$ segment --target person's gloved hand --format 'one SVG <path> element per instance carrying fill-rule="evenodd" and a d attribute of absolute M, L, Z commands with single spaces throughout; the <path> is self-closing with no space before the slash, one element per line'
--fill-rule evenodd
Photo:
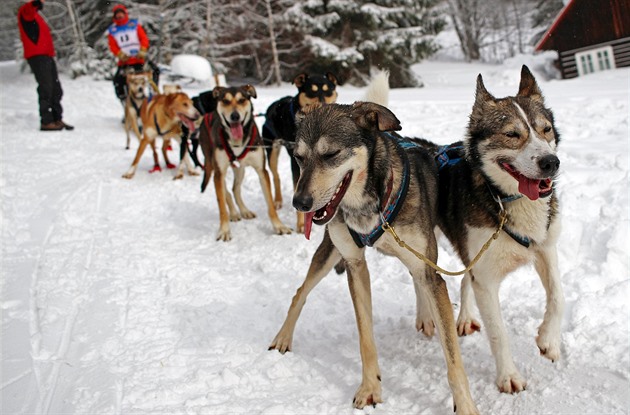
<path fill-rule="evenodd" d="M 146 48 L 141 48 L 136 56 L 140 59 L 144 60 L 146 57 L 148 52 Z"/>
<path fill-rule="evenodd" d="M 123 50 L 119 51 L 117 55 L 116 55 L 119 60 L 124 63 L 125 62 L 131 57 L 123 51 L 121 51 Z"/>

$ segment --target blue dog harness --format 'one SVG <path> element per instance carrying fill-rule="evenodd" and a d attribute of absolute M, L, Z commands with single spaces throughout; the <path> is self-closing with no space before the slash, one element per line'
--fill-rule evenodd
<path fill-rule="evenodd" d="M 408 158 L 406 154 L 405 150 L 418 146 L 417 144 L 404 138 L 387 133 L 388 137 L 392 138 L 395 142 L 403 159 L 403 166 L 402 181 L 399 189 L 394 199 L 384 207 L 381 213 L 381 221 L 369 234 L 361 234 L 348 227 L 348 229 L 354 241 L 359 248 L 367 246 L 372 247 L 384 232 L 383 223 L 393 223 L 403 204 L 407 194 L 410 178 L 410 167 Z"/>
<path fill-rule="evenodd" d="M 438 172 L 442 171 L 444 168 L 453 166 L 459 163 L 463 158 L 464 145 L 460 145 L 452 144 L 439 147 L 435 155 L 436 164 L 438 168 Z M 500 205 L 520 199 L 523 196 L 520 194 L 502 197 L 497 194 L 497 189 L 493 188 L 488 178 L 485 178 L 488 189 L 491 195 Z M 509 229 L 508 227 L 504 226 L 503 230 L 515 241 L 526 248 L 530 248 L 531 240 L 529 237 L 520 235 Z"/>
<path fill-rule="evenodd" d="M 462 160 L 462 152 L 465 146 L 452 144 L 450 145 L 446 145 L 439 147 L 437 152 L 435 156 L 436 163 L 439 171 L 448 166 L 452 166 L 458 163 Z"/>

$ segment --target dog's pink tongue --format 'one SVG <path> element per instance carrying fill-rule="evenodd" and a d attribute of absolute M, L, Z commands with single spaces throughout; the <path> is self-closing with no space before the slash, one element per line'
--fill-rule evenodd
<path fill-rule="evenodd" d="M 194 131 L 195 130 L 195 126 L 193 121 L 187 117 L 183 115 L 179 114 L 179 117 L 182 122 L 190 131 Z"/>
<path fill-rule="evenodd" d="M 230 127 L 231 135 L 233 139 L 238 141 L 242 140 L 243 136 L 243 126 L 239 123 L 234 123 L 236 124 L 231 124 Z"/>
<path fill-rule="evenodd" d="M 310 236 L 312 227 L 312 222 L 315 212 L 308 212 L 304 213 L 304 222 L 305 220 L 304 227 L 304 234 L 307 240 L 310 240 Z"/>
<path fill-rule="evenodd" d="M 518 180 L 519 182 L 519 192 L 524 195 L 527 196 L 530 200 L 534 201 L 538 199 L 540 194 L 539 190 L 540 180 L 530 179 L 525 177 L 521 175 Z"/>

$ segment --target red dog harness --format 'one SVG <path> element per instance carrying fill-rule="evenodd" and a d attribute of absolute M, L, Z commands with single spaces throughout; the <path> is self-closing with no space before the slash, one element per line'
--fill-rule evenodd
<path fill-rule="evenodd" d="M 246 143 L 244 151 L 237 157 L 225 137 L 223 128 L 219 128 L 219 136 L 221 143 L 227 154 L 231 165 L 234 169 L 240 167 L 240 161 L 248 154 L 250 150 L 253 146 L 258 135 L 258 130 L 256 124 L 252 120 L 252 131 L 250 139 L 248 143 Z M 204 121 L 207 129 L 210 134 L 211 129 L 210 125 L 213 119 L 214 112 L 204 115 Z"/>

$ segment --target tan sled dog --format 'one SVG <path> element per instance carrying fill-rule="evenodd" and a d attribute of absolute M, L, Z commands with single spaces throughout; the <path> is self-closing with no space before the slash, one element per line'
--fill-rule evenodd
<path fill-rule="evenodd" d="M 206 115 L 200 129 L 199 139 L 205 159 L 204 166 L 204 174 L 201 190 L 204 191 L 213 173 L 215 189 L 220 213 L 220 227 L 216 240 L 228 241 L 232 238 L 228 221 L 238 221 L 242 218 L 249 219 L 257 216 L 245 206 L 241 196 L 241 184 L 244 177 L 245 167 L 250 166 L 256 170 L 268 210 L 268 215 L 277 234 L 288 234 L 292 231 L 279 220 L 272 198 L 269 175 L 265 167 L 265 154 L 262 141 L 253 117 L 253 107 L 251 99 L 257 97 L 255 88 L 249 85 L 238 87 L 216 87 L 213 91 L 213 96 L 217 101 L 216 110 Z M 225 176 L 230 166 L 234 172 L 233 192 L 241 214 L 236 209 L 226 188 Z"/>
<path fill-rule="evenodd" d="M 135 157 L 130 167 L 122 178 L 131 179 L 134 175 L 141 157 L 148 144 L 155 148 L 155 140 L 160 135 L 163 139 L 162 152 L 168 169 L 177 167 L 169 162 L 167 151 L 170 138 L 181 141 L 181 123 L 185 124 L 190 130 L 194 130 L 194 121 L 198 119 L 200 114 L 194 107 L 191 99 L 184 92 L 165 95 L 158 95 L 141 107 L 141 115 L 143 126 L 143 135 Z M 194 175 L 196 174 L 186 152 L 175 177 L 177 179 L 183 177 L 183 166 L 187 165 L 189 174 Z M 156 154 L 154 152 L 154 161 L 155 165 L 152 171 L 161 170 Z"/>
<path fill-rule="evenodd" d="M 284 353 L 291 349 L 295 325 L 309 293 L 342 258 L 345 262 L 350 292 L 354 306 L 359 333 L 360 353 L 363 366 L 362 382 L 354 396 L 353 405 L 357 408 L 381 403 L 381 376 L 373 333 L 370 277 L 365 257 L 365 246 L 372 246 L 381 252 L 397 257 L 410 271 L 417 294 L 421 291 L 428 300 L 428 309 L 434 318 L 446 360 L 448 380 L 457 414 L 474 414 L 478 412 L 470 394 L 468 381 L 462 362 L 452 308 L 444 280 L 424 263 L 399 245 L 382 227 L 385 220 L 395 226 L 399 236 L 421 251 L 432 261 L 437 261 L 437 245 L 434 230 L 437 220 L 437 169 L 430 152 L 391 132 L 401 129 L 398 119 L 386 107 L 370 102 L 357 102 L 352 105 L 331 104 L 316 108 L 307 108 L 298 113 L 295 158 L 301 170 L 293 199 L 294 207 L 305 214 L 305 236 L 309 239 L 312 223 L 326 226 L 325 236 L 314 255 L 305 280 L 293 298 L 286 320 L 270 347 Z"/>
<path fill-rule="evenodd" d="M 142 137 L 139 127 L 140 110 L 147 97 L 146 91 L 149 85 L 148 78 L 151 74 L 143 73 L 129 73 L 126 76 L 128 94 L 125 100 L 125 120 L 126 144 L 126 149 L 130 149 L 130 133 L 132 130 L 140 141 Z"/>

